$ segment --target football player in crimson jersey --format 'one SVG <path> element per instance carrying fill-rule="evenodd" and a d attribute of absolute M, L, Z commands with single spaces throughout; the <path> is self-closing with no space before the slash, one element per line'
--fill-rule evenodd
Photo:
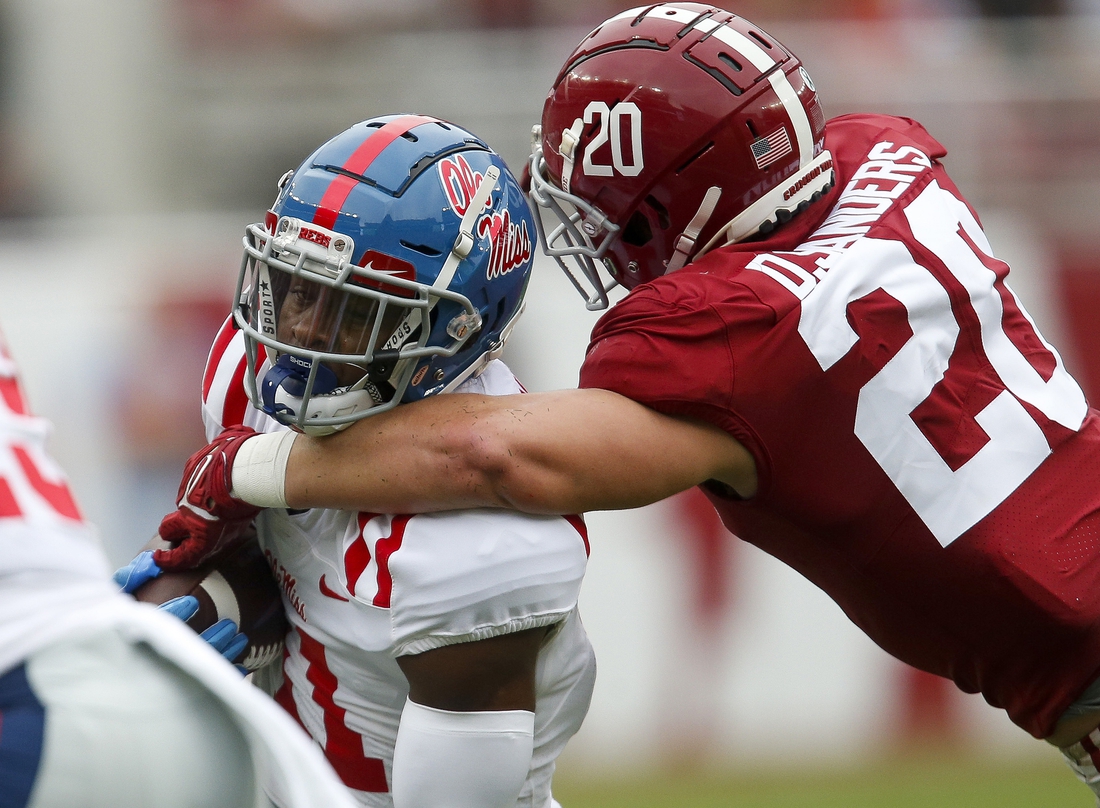
<path fill-rule="evenodd" d="M 594 656 L 576 609 L 587 558 L 588 540 L 582 519 L 483 510 L 412 516 L 348 509 L 224 508 L 226 468 L 236 459 L 264 468 L 268 458 L 247 455 L 254 429 L 289 449 L 296 432 L 324 436 L 408 402 L 453 391 L 495 395 L 522 394 L 522 388 L 498 357 L 522 309 L 536 236 L 534 220 L 519 184 L 496 153 L 468 131 L 426 115 L 390 115 L 358 123 L 321 146 L 284 179 L 267 221 L 248 227 L 235 308 L 211 350 L 203 387 L 203 417 L 213 447 L 192 458 L 179 498 L 184 507 L 164 520 L 159 534 L 180 546 L 154 554 L 157 564 L 174 569 L 198 563 L 232 534 L 211 529 L 255 520 L 259 541 L 282 588 L 290 628 L 283 663 L 256 675 L 313 736 L 361 805 L 375 807 L 552 808 L 551 781 L 556 759 L 587 713 L 595 675 Z M 196 531 L 206 531 L 211 544 L 197 542 Z"/>
<path fill-rule="evenodd" d="M 460 396 L 428 399 L 327 439 L 299 438 L 274 473 L 245 496 L 253 501 L 410 511 L 495 504 L 541 514 L 633 507 L 700 484 L 732 532 L 792 566 L 829 594 L 876 643 L 902 660 L 981 694 L 1029 733 L 1059 746 L 1078 775 L 1098 791 L 1100 751 L 1100 420 L 1004 280 L 1009 267 L 996 258 L 975 213 L 946 174 L 943 147 L 914 120 L 878 115 L 848 115 L 826 121 L 810 75 L 797 57 L 761 28 L 721 9 L 693 3 L 664 3 L 620 13 L 597 28 L 570 54 L 547 96 L 530 166 L 530 198 L 542 210 L 546 251 L 557 259 L 592 309 L 604 307 L 615 282 L 631 291 L 596 324 L 577 390 L 504 398 Z M 231 470 L 234 484 L 259 478 L 240 462 Z M 243 442 L 252 455 L 265 444 L 262 436 Z"/>

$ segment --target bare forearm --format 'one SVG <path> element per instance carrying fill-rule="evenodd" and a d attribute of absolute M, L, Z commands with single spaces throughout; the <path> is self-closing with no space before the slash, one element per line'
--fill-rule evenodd
<path fill-rule="evenodd" d="M 293 507 L 330 507 L 381 512 L 418 512 L 471 507 L 509 507 L 533 513 L 562 513 L 634 507 L 661 499 L 713 476 L 739 483 L 753 474 L 751 458 L 732 439 L 717 430 L 683 423 L 602 390 L 574 390 L 498 397 L 459 395 L 434 397 L 367 419 L 332 437 L 297 439 L 286 470 L 286 500 Z"/>
<path fill-rule="evenodd" d="M 468 435 L 478 435 L 487 408 L 479 396 L 446 396 L 396 408 L 388 413 L 368 418 L 343 432 L 324 438 L 298 437 L 287 465 L 286 498 L 290 507 L 331 507 L 389 513 L 434 511 L 458 508 L 506 505 L 495 494 L 483 469 L 486 459 L 477 460 L 478 442 L 467 440 L 458 450 L 452 445 L 456 429 Z"/>

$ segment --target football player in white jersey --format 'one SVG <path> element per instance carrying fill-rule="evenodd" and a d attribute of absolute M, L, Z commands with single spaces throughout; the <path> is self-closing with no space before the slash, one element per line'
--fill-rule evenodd
<path fill-rule="evenodd" d="M 211 806 L 254 808 L 275 804 L 316 808 L 354 805 L 348 793 L 302 731 L 236 674 L 215 652 L 172 617 L 120 595 L 109 579 L 107 562 L 94 528 L 85 521 L 61 470 L 44 450 L 49 424 L 32 415 L 18 380 L 15 364 L 0 335 L 0 806 L 41 808 Z"/>
<path fill-rule="evenodd" d="M 577 614 L 577 599 L 589 549 L 581 518 L 528 516 L 496 509 L 411 516 L 324 510 L 267 509 L 255 516 L 259 540 L 279 582 L 291 627 L 281 668 L 256 677 L 322 746 L 332 765 L 364 806 L 484 808 L 554 805 L 549 786 L 556 758 L 587 713 L 596 670 L 593 653 Z M 280 193 L 265 222 L 248 227 L 235 310 L 215 341 L 203 383 L 204 420 L 214 447 L 189 461 L 179 511 L 166 518 L 159 533 L 167 540 L 189 537 L 178 547 L 154 556 L 164 569 L 194 565 L 214 551 L 226 525 L 249 521 L 256 510 L 205 513 L 209 485 L 231 485 L 219 472 L 229 458 L 254 468 L 271 465 L 276 453 L 234 458 L 243 434 L 283 433 L 287 448 L 296 430 L 320 436 L 408 401 L 451 391 L 510 394 L 523 390 L 498 356 L 524 302 L 535 239 L 534 223 L 518 184 L 498 155 L 472 134 L 436 118 L 398 114 L 360 122 L 323 145 L 280 182 Z"/>

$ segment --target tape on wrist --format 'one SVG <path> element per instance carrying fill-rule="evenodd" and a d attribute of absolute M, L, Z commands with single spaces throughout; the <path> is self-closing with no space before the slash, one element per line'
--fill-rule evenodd
<path fill-rule="evenodd" d="M 253 505 L 266 508 L 288 508 L 285 498 L 285 478 L 288 459 L 297 433 L 288 430 L 257 435 L 244 441 L 235 458 L 231 474 L 232 484 L 231 495 Z"/>

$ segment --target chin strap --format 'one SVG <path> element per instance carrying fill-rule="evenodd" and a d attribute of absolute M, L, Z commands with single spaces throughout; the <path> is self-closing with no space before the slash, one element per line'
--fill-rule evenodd
<path fill-rule="evenodd" d="M 579 142 L 582 128 L 584 124 L 582 118 L 577 118 L 570 128 L 563 130 L 559 152 L 563 158 L 563 165 L 561 183 L 562 189 L 566 194 L 570 194 L 570 181 L 574 168 L 576 147 Z"/>
<path fill-rule="evenodd" d="M 459 234 L 445 263 L 433 285 L 433 289 L 444 289 L 448 288 L 460 262 L 469 255 L 475 243 L 473 229 L 477 220 L 481 215 L 492 192 L 497 186 L 500 174 L 500 168 L 490 164 L 474 193 L 460 223 Z"/>
<path fill-rule="evenodd" d="M 500 168 L 490 164 L 476 189 L 460 222 L 459 233 L 444 264 L 432 286 L 436 290 L 447 290 L 461 261 L 468 257 L 475 244 L 474 228 L 491 194 L 497 187 L 500 176 Z M 427 311 L 417 308 L 410 311 L 404 319 L 404 325 L 396 328 L 393 337 L 384 345 L 383 350 L 400 350 L 406 340 L 412 336 L 439 299 L 430 302 Z M 463 311 L 448 324 L 447 333 L 454 339 L 477 330 L 482 326 L 480 314 L 476 309 L 471 313 Z M 418 362 L 419 358 L 408 357 L 397 360 L 388 378 L 399 378 L 409 364 Z"/>
<path fill-rule="evenodd" d="M 687 262 L 695 248 L 696 240 L 714 212 L 722 193 L 722 189 L 717 186 L 712 186 L 707 191 L 698 210 L 683 232 L 676 240 L 673 254 L 668 264 L 664 274 L 670 274 L 682 268 Z"/>

